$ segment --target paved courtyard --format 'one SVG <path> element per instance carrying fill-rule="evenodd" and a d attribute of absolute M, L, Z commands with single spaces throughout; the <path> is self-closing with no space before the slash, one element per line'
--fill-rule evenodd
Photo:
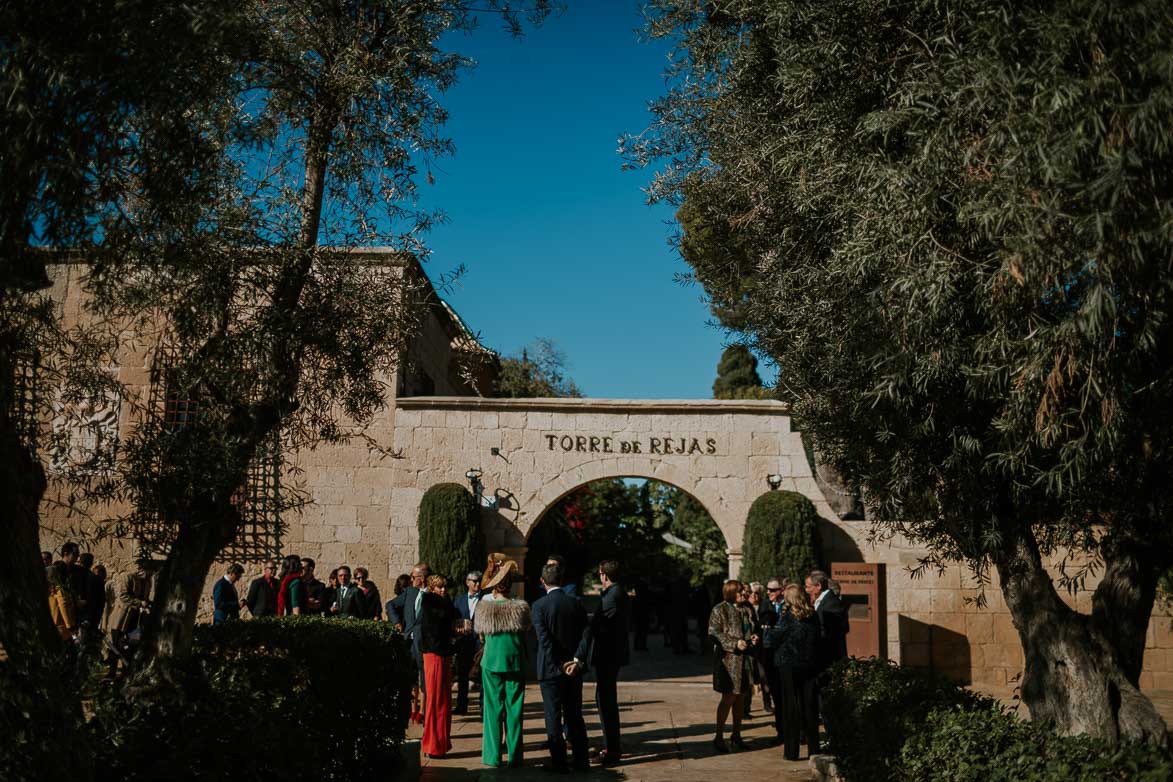
<path fill-rule="evenodd" d="M 724 782 L 735 779 L 766 779 L 781 782 L 812 779 L 804 746 L 799 762 L 784 761 L 781 748 L 772 746 L 772 718 L 761 710 L 760 698 L 755 696 L 751 718 L 743 727 L 743 733 L 751 748 L 747 751 L 732 750 L 728 755 L 715 755 L 711 742 L 717 695 L 712 691 L 709 659 L 698 655 L 674 656 L 666 649 L 660 636 L 649 637 L 650 652 L 633 652 L 633 664 L 624 669 L 619 688 L 625 757 L 622 764 L 612 769 L 595 768 L 588 774 L 566 775 L 568 780 L 621 780 L 659 782 Z M 526 782 L 555 778 L 540 767 L 549 757 L 541 747 L 545 737 L 541 700 L 536 683 L 527 686 L 524 727 L 526 752 L 524 769 L 486 768 L 481 763 L 481 722 L 478 693 L 473 693 L 471 715 L 453 718 L 453 751 L 443 760 L 422 759 L 421 782 L 467 782 L 497 780 L 504 782 Z M 601 734 L 593 703 L 593 683 L 588 680 L 584 688 L 585 715 L 592 751 L 601 746 Z M 1173 691 L 1147 691 L 1167 721 L 1173 724 Z M 421 732 L 417 725 L 409 728 L 409 738 L 418 739 Z"/>
<path fill-rule="evenodd" d="M 625 758 L 620 766 L 605 770 L 595 767 L 590 774 L 567 775 L 566 779 L 695 782 L 715 782 L 733 774 L 749 774 L 748 779 L 811 780 L 804 747 L 800 762 L 783 761 L 781 748 L 772 746 L 772 718 L 761 710 L 760 698 L 754 700 L 752 717 L 743 727 L 743 734 L 751 748 L 747 751 L 732 750 L 728 755 L 715 755 L 711 742 L 717 695 L 712 691 L 709 660 L 698 655 L 674 656 L 664 648 L 662 639 L 653 635 L 649 640 L 650 652 L 633 652 L 633 664 L 624 669 L 619 688 Z M 540 768 L 549 756 L 540 746 L 545 739 L 541 700 L 536 683 L 527 687 L 525 713 L 525 768 L 485 768 L 481 763 L 481 723 L 478 694 L 473 694 L 473 714 L 453 719 L 453 751 L 444 760 L 423 760 L 421 782 L 470 782 L 474 780 L 506 780 L 516 782 L 554 778 Z M 592 750 L 601 746 L 601 735 L 593 701 L 593 683 L 588 680 L 584 688 L 585 716 Z M 421 730 L 414 726 L 408 736 L 418 738 Z"/>

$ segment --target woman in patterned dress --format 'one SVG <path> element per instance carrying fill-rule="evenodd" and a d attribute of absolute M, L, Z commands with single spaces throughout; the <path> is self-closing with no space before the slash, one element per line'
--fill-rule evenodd
<path fill-rule="evenodd" d="M 745 697 L 752 687 L 750 672 L 753 664 L 752 647 L 759 641 L 746 614 L 737 606 L 741 584 L 738 580 L 729 580 L 722 586 L 723 601 L 713 608 L 709 620 L 709 636 L 715 646 L 713 688 L 722 696 L 717 708 L 715 736 L 713 742 L 715 751 L 726 754 L 729 750 L 723 735 L 726 721 L 732 711 L 733 723 L 730 743 L 741 749 L 749 749 L 740 734 Z"/>

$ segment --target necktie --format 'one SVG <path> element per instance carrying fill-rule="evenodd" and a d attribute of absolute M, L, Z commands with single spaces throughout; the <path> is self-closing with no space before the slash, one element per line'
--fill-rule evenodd
<path fill-rule="evenodd" d="M 414 607 L 414 612 L 416 617 L 418 618 L 422 602 L 423 590 L 418 590 L 415 598 Z"/>

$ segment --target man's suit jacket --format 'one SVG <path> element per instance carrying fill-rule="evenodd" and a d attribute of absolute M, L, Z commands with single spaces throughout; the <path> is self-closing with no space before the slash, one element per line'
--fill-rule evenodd
<path fill-rule="evenodd" d="M 586 663 L 587 641 L 585 632 L 588 622 L 587 615 L 579 600 L 559 590 L 552 590 L 533 604 L 531 612 L 534 627 L 537 637 L 537 678 L 541 681 L 557 680 L 563 674 L 562 665 L 576 658 Z"/>
<path fill-rule="evenodd" d="M 139 627 L 141 610 L 149 605 L 150 579 L 144 573 L 128 573 L 120 578 L 116 591 L 116 599 L 108 621 L 109 629 L 121 632 L 129 632 Z"/>
<path fill-rule="evenodd" d="M 251 582 L 246 600 L 246 604 L 252 616 L 256 618 L 267 616 L 275 616 L 277 607 L 277 592 L 278 584 L 275 579 L 268 580 L 263 576 Z"/>
<path fill-rule="evenodd" d="M 575 584 L 571 583 L 572 584 L 565 584 L 560 587 L 560 590 L 565 594 L 571 597 L 578 598 L 577 588 Z"/>
<path fill-rule="evenodd" d="M 457 641 L 457 653 L 463 655 L 474 655 L 479 645 L 479 636 L 475 633 L 470 632 L 462 636 L 458 636 Z M 472 620 L 473 616 L 470 611 L 469 598 L 469 594 L 464 594 L 457 597 L 454 602 L 457 611 L 462 619 L 468 620 Z M 478 599 L 478 609 L 481 601 Z"/>
<path fill-rule="evenodd" d="M 628 625 L 630 611 L 629 600 L 625 590 L 621 585 L 613 584 L 602 593 L 599 610 L 591 617 L 587 634 L 590 646 L 588 663 L 597 670 L 601 669 L 616 670 L 629 662 Z"/>
<path fill-rule="evenodd" d="M 816 610 L 820 627 L 820 667 L 826 667 L 839 660 L 847 657 L 846 636 L 849 631 L 849 626 L 846 608 L 839 597 L 829 590 L 822 597 Z"/>
<path fill-rule="evenodd" d="M 335 592 L 334 601 L 338 603 L 339 609 L 338 613 L 330 615 L 345 618 L 362 618 L 361 591 L 354 583 L 348 583 L 344 588 L 341 584 Z"/>
<path fill-rule="evenodd" d="M 405 635 L 411 638 L 413 651 L 417 660 L 421 657 L 419 625 L 420 618 L 416 613 L 416 600 L 421 590 L 413 586 L 408 586 L 400 595 L 387 602 L 386 609 L 388 620 L 394 624 L 401 624 Z"/>
<path fill-rule="evenodd" d="M 220 577 L 216 583 L 213 590 L 214 624 L 219 624 L 229 619 L 239 619 L 239 599 L 235 586 L 224 577 Z"/>

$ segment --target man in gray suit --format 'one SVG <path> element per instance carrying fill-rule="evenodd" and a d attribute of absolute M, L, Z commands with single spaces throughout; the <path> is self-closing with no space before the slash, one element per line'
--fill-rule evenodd
<path fill-rule="evenodd" d="M 387 618 L 398 629 L 411 639 L 413 656 L 416 661 L 419 674 L 419 686 L 423 694 L 424 683 L 419 628 L 420 612 L 425 582 L 430 573 L 429 565 L 421 562 L 415 565 L 410 574 L 411 584 L 399 595 L 385 604 Z"/>

